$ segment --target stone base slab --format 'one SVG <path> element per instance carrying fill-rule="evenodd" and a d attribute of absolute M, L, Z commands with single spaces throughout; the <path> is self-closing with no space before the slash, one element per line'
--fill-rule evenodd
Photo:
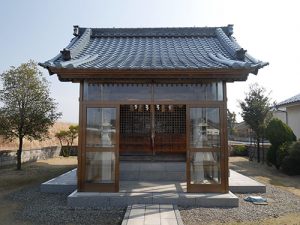
<path fill-rule="evenodd" d="M 108 193 L 86 192 L 77 192 L 77 190 L 68 196 L 67 202 L 69 207 L 90 207 L 95 208 L 100 207 L 125 207 L 129 205 L 136 204 L 173 204 L 181 206 L 187 206 L 210 207 L 238 207 L 239 203 L 239 198 L 230 192 L 225 194 L 221 193 L 135 193 Z"/>

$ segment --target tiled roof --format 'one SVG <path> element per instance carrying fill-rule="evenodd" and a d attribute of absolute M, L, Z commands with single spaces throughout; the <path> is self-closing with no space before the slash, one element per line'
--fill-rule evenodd
<path fill-rule="evenodd" d="M 276 105 L 279 106 L 283 106 L 288 105 L 290 104 L 299 102 L 300 104 L 300 94 L 299 94 L 297 95 L 296 95 L 281 102 Z"/>
<path fill-rule="evenodd" d="M 268 64 L 264 62 L 257 60 L 250 56 L 244 49 L 240 47 L 232 36 L 233 30 L 231 25 L 224 27 L 207 27 L 201 28 L 197 27 L 187 28 L 81 28 L 74 26 L 74 37 L 66 48 L 59 54 L 52 59 L 39 64 L 46 68 L 63 68 L 113 70 L 196 70 L 219 69 L 249 69 L 249 72 L 256 74 L 259 69 Z"/>

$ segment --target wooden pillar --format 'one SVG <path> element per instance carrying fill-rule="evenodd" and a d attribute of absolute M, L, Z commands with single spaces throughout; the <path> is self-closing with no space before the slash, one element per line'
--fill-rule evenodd
<path fill-rule="evenodd" d="M 82 191 L 83 187 L 83 182 L 82 177 L 85 177 L 82 175 L 83 167 L 83 161 L 84 153 L 83 155 L 84 146 L 82 146 L 83 144 L 83 128 L 84 130 L 83 123 L 83 101 L 84 95 L 83 97 L 84 89 L 84 82 L 82 81 L 80 82 L 79 101 L 79 126 L 78 145 L 78 153 L 77 157 L 78 161 L 77 174 L 77 183 L 78 191 Z"/>
<path fill-rule="evenodd" d="M 229 167 L 228 163 L 229 159 L 228 148 L 228 138 L 227 119 L 227 93 L 226 82 L 223 82 L 223 98 L 222 117 L 223 122 L 222 123 L 222 128 L 223 132 L 222 139 L 222 145 L 223 145 L 221 150 L 222 152 L 222 158 L 224 165 L 224 166 L 222 169 L 222 178 L 224 181 L 224 192 L 228 192 L 229 190 L 229 180 L 228 182 L 229 176 Z"/>

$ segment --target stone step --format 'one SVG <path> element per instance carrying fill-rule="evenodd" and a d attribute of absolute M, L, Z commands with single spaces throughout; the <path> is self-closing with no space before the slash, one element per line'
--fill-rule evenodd
<path fill-rule="evenodd" d="M 184 162 L 163 162 L 165 163 L 157 162 L 122 162 L 120 165 L 120 180 L 123 181 L 163 181 L 161 180 L 170 181 L 186 181 L 186 166 Z"/>
<path fill-rule="evenodd" d="M 165 171 L 153 171 L 149 170 L 145 171 L 122 171 L 121 169 L 120 174 L 120 180 L 123 181 L 171 181 L 175 181 L 182 182 L 186 181 L 186 173 L 185 171 L 181 172 Z"/>
<path fill-rule="evenodd" d="M 182 172 L 186 170 L 186 163 L 184 162 L 121 162 L 120 165 L 120 171 L 163 171 L 178 172 Z"/>
<path fill-rule="evenodd" d="M 133 204 L 173 204 L 181 206 L 213 207 L 238 207 L 239 202 L 238 197 L 230 192 L 225 194 L 223 193 L 145 193 L 141 192 L 127 193 L 108 193 L 86 192 L 77 192 L 77 190 L 68 196 L 67 202 L 69 207 L 105 207 L 103 206 L 112 207 L 124 207 Z"/>

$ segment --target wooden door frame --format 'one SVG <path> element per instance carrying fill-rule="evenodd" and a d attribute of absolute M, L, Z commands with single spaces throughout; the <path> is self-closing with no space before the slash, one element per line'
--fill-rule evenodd
<path fill-rule="evenodd" d="M 186 104 L 186 123 L 187 143 L 186 147 L 187 151 L 186 156 L 186 170 L 187 188 L 187 192 L 196 193 L 210 192 L 213 193 L 228 193 L 229 189 L 228 178 L 229 173 L 228 162 L 228 152 L 227 129 L 227 101 L 226 84 L 227 83 L 223 82 L 223 101 L 213 102 L 202 102 Z M 201 148 L 201 150 L 192 149 L 190 146 L 190 108 L 219 108 L 220 136 L 220 146 L 219 150 L 211 148 Z M 221 180 L 221 184 L 191 184 L 191 161 L 190 163 L 191 152 L 220 152 L 220 160 Z"/>
<path fill-rule="evenodd" d="M 106 192 L 119 192 L 119 134 L 120 124 L 119 120 L 120 114 L 120 109 L 119 105 L 113 104 L 106 104 L 100 103 L 94 104 L 96 103 L 83 102 L 81 105 L 81 111 L 82 117 L 81 115 L 80 138 L 80 144 L 81 148 L 80 155 L 80 166 L 81 170 L 78 176 L 80 185 L 79 191 Z M 86 145 L 86 129 L 87 109 L 90 108 L 116 108 L 116 143 L 114 148 L 97 148 L 97 151 L 96 151 L 91 147 L 89 151 Z M 114 152 L 115 158 L 115 178 L 114 183 L 107 184 L 103 183 L 85 183 L 86 173 L 86 152 L 109 152 Z"/>

